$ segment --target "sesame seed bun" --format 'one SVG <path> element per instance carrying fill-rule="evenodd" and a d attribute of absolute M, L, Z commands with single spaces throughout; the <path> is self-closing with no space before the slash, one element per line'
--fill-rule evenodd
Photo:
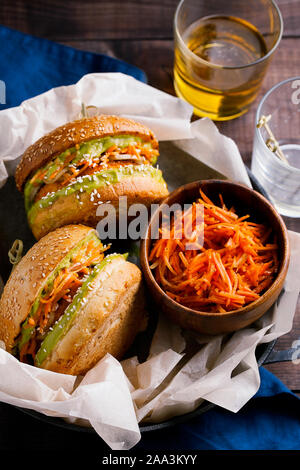
<path fill-rule="evenodd" d="M 57 341 L 39 366 L 52 371 L 76 375 L 83 374 L 92 367 L 108 352 L 120 360 L 132 343 L 137 333 L 145 328 L 147 324 L 147 319 L 144 306 L 144 298 L 141 272 L 139 268 L 126 260 L 123 256 L 114 255 L 105 259 L 102 267 L 84 290 L 84 296 L 76 307 L 75 314 L 70 327 Z M 58 265 L 76 245 L 85 239 L 94 229 L 76 224 L 57 229 L 47 235 L 34 245 L 22 259 L 13 271 L 4 289 L 0 302 L 0 341 L 4 342 L 8 352 L 12 352 L 15 339 L 21 331 L 21 325 L 27 318 L 35 301 L 48 278 Z"/>
<path fill-rule="evenodd" d="M 132 120 L 116 116 L 100 115 L 99 116 L 89 117 L 73 121 L 57 128 L 41 138 L 27 149 L 22 156 L 21 160 L 16 170 L 15 177 L 17 188 L 22 191 L 24 184 L 31 173 L 38 169 L 56 156 L 69 149 L 77 145 L 90 140 L 108 136 L 127 135 L 135 135 L 140 137 L 147 141 L 151 141 L 154 149 L 158 148 L 158 143 L 153 133 L 145 126 Z"/>
<path fill-rule="evenodd" d="M 48 277 L 73 247 L 86 237 L 94 229 L 81 225 L 74 225 L 60 228 L 54 232 L 50 233 L 37 243 L 30 249 L 16 266 L 12 272 L 6 284 L 0 300 L 0 340 L 4 341 L 7 349 L 10 353 L 13 346 L 14 340 L 20 331 L 20 326 L 27 317 L 38 294 Z"/>

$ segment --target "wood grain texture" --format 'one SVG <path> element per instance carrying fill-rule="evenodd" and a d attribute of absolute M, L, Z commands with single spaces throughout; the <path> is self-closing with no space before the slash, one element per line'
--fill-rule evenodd
<path fill-rule="evenodd" d="M 149 38 L 147 39 L 172 38 L 172 20 L 177 4 L 177 0 L 151 1 L 130 0 L 126 1 L 107 1 L 87 0 L 83 2 L 79 0 L 66 0 L 62 1 L 56 0 L 18 0 L 14 2 L 4 0 L 1 4 L 1 22 L 6 25 L 31 34 L 61 42 L 70 41 L 75 37 L 87 40 L 111 40 Z"/>
<path fill-rule="evenodd" d="M 85 40 L 115 40 L 126 39 L 171 39 L 173 35 L 173 17 L 179 0 L 97 0 L 66 0 L 62 1 L 58 0 L 2 0 L 0 8 L 1 23 L 24 32 L 60 42 L 68 42 L 76 37 Z M 299 0 L 276 0 L 283 16 L 285 24 L 284 35 L 288 37 L 299 37 Z"/>
<path fill-rule="evenodd" d="M 117 57 L 140 67 L 146 72 L 150 84 L 162 90 L 174 94 L 173 83 L 173 16 L 178 0 L 134 0 L 123 1 L 109 0 L 105 1 L 89 0 L 66 0 L 62 2 L 58 0 L 1 0 L 0 9 L 0 23 L 18 30 L 85 50 L 104 53 Z M 300 0 L 277 0 L 284 19 L 284 36 L 269 69 L 258 98 L 248 113 L 236 120 L 217 124 L 221 132 L 235 140 L 245 163 L 250 166 L 255 113 L 260 98 L 271 86 L 288 77 L 299 75 L 300 26 Z M 293 390 L 300 390 L 300 365 L 289 363 L 280 363 L 266 366 Z M 294 340 L 300 338 L 300 303 L 299 301 L 292 332 L 280 338 L 276 345 L 277 349 L 290 348 Z M 286 218 L 285 220 L 289 229 L 300 231 L 300 220 Z"/>

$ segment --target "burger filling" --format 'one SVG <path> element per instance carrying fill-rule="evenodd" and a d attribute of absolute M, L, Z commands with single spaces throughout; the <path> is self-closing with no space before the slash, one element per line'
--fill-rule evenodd
<path fill-rule="evenodd" d="M 35 172 L 26 183 L 25 190 L 25 203 L 27 211 L 35 203 L 49 194 L 55 193 L 60 189 L 67 187 L 73 183 L 81 177 L 93 175 L 109 169 L 119 168 L 120 166 L 133 165 L 151 165 L 155 164 L 158 154 L 158 150 L 153 148 L 151 142 L 144 142 L 140 137 L 136 136 L 124 135 L 125 136 L 106 137 L 86 142 L 69 149 L 57 156 L 47 164 Z"/>
<path fill-rule="evenodd" d="M 29 315 L 21 326 L 21 331 L 15 341 L 14 354 L 23 362 L 34 364 L 35 358 L 47 336 L 51 333 L 60 320 L 65 314 L 66 311 L 74 302 L 83 285 L 88 279 L 95 268 L 103 261 L 105 249 L 95 232 L 91 232 L 88 236 L 69 252 L 53 273 L 48 277 L 31 309 Z"/>

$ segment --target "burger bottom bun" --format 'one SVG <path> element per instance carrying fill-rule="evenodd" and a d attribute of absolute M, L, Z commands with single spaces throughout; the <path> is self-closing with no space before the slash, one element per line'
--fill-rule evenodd
<path fill-rule="evenodd" d="M 43 363 L 42 367 L 56 372 L 74 375 L 83 375 L 108 353 L 120 360 L 131 345 L 137 333 L 145 329 L 147 325 L 147 319 L 145 311 L 141 272 L 137 267 L 120 256 L 112 260 L 98 275 L 93 282 L 93 289 L 88 292 L 85 303 L 77 313 L 72 325 L 68 332 L 63 336 Z"/>
<path fill-rule="evenodd" d="M 152 177 L 148 175 L 143 176 L 136 175 L 128 177 L 117 183 L 104 186 L 94 189 L 93 196 L 89 192 L 75 193 L 60 197 L 46 208 L 39 209 L 33 222 L 29 221 L 33 234 L 38 240 L 51 231 L 64 225 L 75 224 L 84 224 L 95 228 L 101 217 L 96 215 L 97 209 L 99 202 L 110 202 L 117 210 L 119 205 L 119 197 L 123 196 L 127 196 L 127 201 L 128 207 L 135 203 L 144 204 L 147 208 L 153 203 L 158 203 L 168 195 L 168 191 L 165 182 Z"/>

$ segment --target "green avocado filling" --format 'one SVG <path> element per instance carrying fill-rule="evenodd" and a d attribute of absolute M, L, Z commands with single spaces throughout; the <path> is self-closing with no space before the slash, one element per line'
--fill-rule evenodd
<path fill-rule="evenodd" d="M 79 165 L 81 161 L 92 161 L 94 158 L 103 154 L 112 146 L 116 146 L 120 149 L 124 149 L 130 145 L 139 145 L 148 150 L 152 150 L 152 146 L 151 142 L 144 142 L 140 137 L 131 135 L 121 135 L 119 136 L 110 136 L 85 142 L 76 147 L 73 147 L 65 151 L 56 157 L 43 167 L 36 171 L 32 177 L 27 182 L 24 189 L 25 205 L 26 210 L 29 210 L 38 191 L 43 184 L 51 183 L 53 175 L 57 175 L 66 165 L 65 161 L 68 161 L 68 165 L 74 168 Z M 157 157 L 153 156 L 150 162 L 153 166 L 156 163 Z"/>
<path fill-rule="evenodd" d="M 47 296 L 52 290 L 54 282 L 61 270 L 67 268 L 71 265 L 73 260 L 83 248 L 85 246 L 92 240 L 96 245 L 101 245 L 101 242 L 98 237 L 96 232 L 93 229 L 89 234 L 69 251 L 69 252 L 57 266 L 55 270 L 50 274 L 41 288 L 33 304 L 28 316 L 21 326 L 21 330 L 18 336 L 15 341 L 15 344 L 13 350 L 13 354 L 17 356 L 19 355 L 21 350 L 26 343 L 29 342 L 32 336 L 35 332 L 35 326 L 30 326 L 30 318 L 34 318 L 38 310 L 40 305 L 41 299 L 46 298 Z"/>
<path fill-rule="evenodd" d="M 121 256 L 126 257 L 126 255 L 113 254 L 105 257 L 105 258 L 100 264 L 96 265 L 75 296 L 72 302 L 59 320 L 54 326 L 52 330 L 47 334 L 38 351 L 35 357 L 35 365 L 40 367 L 58 342 L 69 330 L 80 308 L 84 305 L 87 292 L 92 289 L 92 282 L 101 271 L 115 258 Z"/>
<path fill-rule="evenodd" d="M 33 224 L 35 218 L 40 209 L 44 209 L 52 204 L 60 197 L 70 195 L 77 192 L 79 194 L 83 191 L 90 193 L 95 189 L 107 185 L 114 184 L 133 175 L 139 175 L 146 176 L 148 175 L 164 183 L 161 171 L 151 165 L 127 165 L 116 168 L 111 168 L 96 174 L 83 176 L 78 178 L 71 184 L 55 192 L 47 194 L 47 195 L 32 205 L 32 207 L 27 212 L 29 223 Z"/>

